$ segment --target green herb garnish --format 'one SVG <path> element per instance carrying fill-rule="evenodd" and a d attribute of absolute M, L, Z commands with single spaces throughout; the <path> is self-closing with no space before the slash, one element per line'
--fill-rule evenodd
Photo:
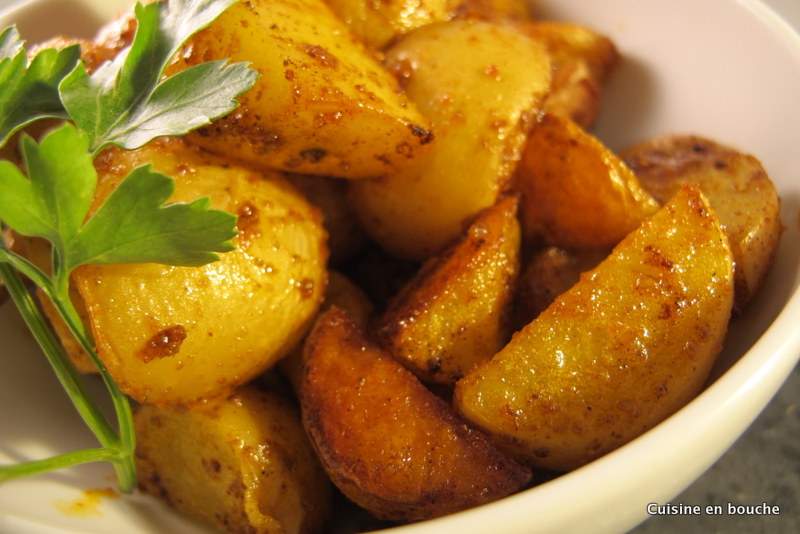
<path fill-rule="evenodd" d="M 258 75 L 243 64 L 216 62 L 201 64 L 166 78 L 163 73 L 171 57 L 190 36 L 206 26 L 237 0 L 174 0 L 136 6 L 137 31 L 131 47 L 89 75 L 75 47 L 42 50 L 29 62 L 15 27 L 0 33 L 0 147 L 15 133 L 41 118 L 59 118 L 67 121 L 37 141 L 23 133 L 21 142 L 24 170 L 9 161 L 0 161 L 0 224 L 22 235 L 46 239 L 52 246 L 51 266 L 47 273 L 0 242 L 0 277 L 75 406 L 100 443 L 98 448 L 71 452 L 51 458 L 0 467 L 0 482 L 87 462 L 108 461 L 115 465 L 121 490 L 128 493 L 136 487 L 134 459 L 135 442 L 130 403 L 106 371 L 94 349 L 94 344 L 69 297 L 70 274 L 80 265 L 152 262 L 180 266 L 200 266 L 219 259 L 217 253 L 232 250 L 236 216 L 210 208 L 207 197 L 190 203 L 165 203 L 174 190 L 174 180 L 145 166 L 134 169 L 89 217 L 89 212 L 98 178 L 92 161 L 107 146 L 136 149 L 158 137 L 182 135 L 236 108 L 235 98 L 251 87 Z M 97 366 L 112 398 L 118 429 L 109 422 L 86 391 L 80 377 L 23 282 L 21 274 L 30 279 L 50 299 L 75 338 Z"/>
<path fill-rule="evenodd" d="M 60 91 L 64 106 L 77 126 L 89 135 L 91 150 L 97 151 L 110 143 L 128 149 L 139 148 L 155 137 L 170 135 L 179 135 L 208 123 L 210 118 L 225 115 L 236 107 L 235 96 L 252 86 L 255 73 L 243 64 L 229 64 L 224 61 L 207 62 L 189 68 L 162 81 L 162 74 L 168 63 L 186 40 L 199 29 L 206 26 L 234 2 L 224 1 L 171 0 L 166 4 L 160 2 L 136 6 L 138 29 L 128 53 L 102 66 L 89 76 L 80 64 L 62 81 Z"/>
<path fill-rule="evenodd" d="M 18 130 L 37 120 L 44 118 L 68 118 L 58 93 L 58 86 L 63 78 L 75 68 L 80 58 L 80 48 L 76 45 L 61 50 L 49 49 L 40 51 L 29 65 L 27 54 L 16 27 L 9 27 L 0 34 L 0 110 L 0 146 L 5 145 L 10 137 Z"/>

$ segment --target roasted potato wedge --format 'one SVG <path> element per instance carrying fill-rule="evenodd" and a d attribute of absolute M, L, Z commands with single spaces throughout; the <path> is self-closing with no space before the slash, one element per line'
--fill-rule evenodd
<path fill-rule="evenodd" d="M 249 62 L 261 75 L 253 88 L 240 98 L 241 108 L 188 136 L 193 142 L 230 158 L 239 158 L 255 165 L 295 172 L 354 178 L 381 176 L 404 168 L 420 154 L 432 137 L 427 123 L 399 90 L 397 82 L 353 37 L 346 26 L 322 0 L 254 0 L 235 4 L 204 30 L 192 37 L 176 58 L 170 73 L 207 60 L 228 59 Z"/>
<path fill-rule="evenodd" d="M 467 18 L 493 21 L 510 20 L 527 20 L 530 16 L 529 2 L 522 0 L 383 0 L 379 3 L 367 0 L 326 0 L 333 10 L 368 48 L 379 51 L 384 49 L 398 39 L 415 29 L 438 22 L 446 22 L 456 18 Z"/>
<path fill-rule="evenodd" d="M 393 301 L 377 323 L 377 338 L 391 354 L 424 381 L 451 385 L 479 362 L 492 356 L 505 344 L 510 334 L 511 305 L 519 270 L 520 233 L 516 197 L 507 197 L 477 216 L 461 240 L 428 262 Z"/>
<path fill-rule="evenodd" d="M 742 310 L 760 287 L 772 264 L 783 228 L 780 213 L 780 200 L 774 186 L 760 162 L 754 157 L 708 139 L 692 135 L 668 135 L 645 141 L 624 151 L 621 156 L 635 173 L 644 187 L 660 202 L 666 202 L 683 183 L 695 183 L 701 188 L 723 224 L 734 254 L 735 264 L 735 309 Z"/>
<path fill-rule="evenodd" d="M 462 18 L 477 19 L 495 22 L 525 20 L 530 19 L 532 15 L 531 10 L 531 2 L 524 0 L 463 0 L 456 9 L 455 14 L 457 18 Z"/>
<path fill-rule="evenodd" d="M 347 184 L 345 180 L 328 177 L 302 174 L 285 173 L 287 180 L 295 187 L 304 194 L 311 203 L 320 209 L 323 215 L 323 222 L 328 235 L 328 246 L 330 253 L 329 262 L 331 266 L 338 267 L 355 256 L 366 246 L 368 239 L 366 232 L 362 228 L 357 216 L 347 200 Z"/>
<path fill-rule="evenodd" d="M 555 247 L 547 247 L 536 252 L 526 260 L 521 268 L 514 304 L 514 323 L 517 330 L 528 324 L 543 311 L 561 294 L 578 282 L 581 274 L 595 267 L 607 256 L 608 252 L 599 250 L 571 251 Z"/>
<path fill-rule="evenodd" d="M 157 404 L 190 403 L 209 396 L 226 393 L 263 372 L 292 349 L 305 334 L 322 301 L 327 278 L 327 250 L 320 212 L 277 173 L 267 174 L 232 166 L 189 146 L 179 140 L 161 140 L 133 153 L 114 149 L 97 158 L 100 179 L 95 200 L 98 204 L 132 168 L 151 161 L 155 169 L 176 178 L 176 189 L 171 201 L 188 201 L 208 195 L 214 207 L 238 214 L 236 250 L 222 255 L 221 260 L 201 268 L 164 266 L 155 264 L 87 265 L 76 269 L 72 279 L 85 306 L 100 358 L 121 388 L 138 401 Z"/>
<path fill-rule="evenodd" d="M 526 242 L 536 242 L 574 250 L 597 249 L 610 249 L 631 231 L 637 228 L 643 219 L 657 210 L 659 205 L 642 187 L 633 171 L 616 155 L 599 140 L 570 119 L 546 114 L 531 132 L 515 176 L 515 188 L 523 194 L 520 208 L 523 236 Z"/>
<path fill-rule="evenodd" d="M 683 406 L 700 391 L 719 352 L 731 313 L 733 297 L 733 256 L 720 223 L 697 187 L 686 185 L 665 206 L 621 242 L 610 255 L 515 336 L 507 346 L 491 360 L 484 362 L 455 385 L 454 404 L 468 420 L 487 431 L 499 446 L 526 464 L 561 471 L 574 469 L 633 439 Z"/>
<path fill-rule="evenodd" d="M 296 404 L 280 396 L 248 385 L 227 396 L 191 408 L 142 405 L 135 410 L 134 421 L 137 440 L 136 462 L 141 489 L 162 499 L 185 514 L 212 524 L 223 532 L 234 534 L 310 534 L 319 532 L 328 519 L 331 505 L 331 486 L 305 434 Z"/>
<path fill-rule="evenodd" d="M 361 328 L 366 329 L 373 319 L 374 311 L 374 305 L 364 291 L 347 276 L 335 270 L 329 270 L 328 282 L 323 303 L 320 309 L 320 313 L 335 306 L 345 311 L 349 317 Z M 303 341 L 292 352 L 278 363 L 278 368 L 288 380 L 296 393 L 300 390 L 302 378 Z"/>
<path fill-rule="evenodd" d="M 346 496 L 380 519 L 411 521 L 422 520 L 468 508 L 503 497 L 524 487 L 530 479 L 531 473 L 491 446 L 483 434 L 470 428 L 456 416 L 447 403 L 424 387 L 411 373 L 375 344 L 338 308 L 332 307 L 321 315 L 309 337 L 304 354 L 304 374 L 300 397 L 305 427 L 331 479 Z"/>
<path fill-rule="evenodd" d="M 384 0 L 378 3 L 370 0 L 326 0 L 333 10 L 349 27 L 353 32 L 369 48 L 377 50 L 383 49 L 399 37 L 414 29 L 428 24 L 450 20 L 462 0 Z"/>
<path fill-rule="evenodd" d="M 433 123 L 436 133 L 436 145 L 404 171 L 372 180 L 353 182 L 351 199 L 368 233 L 389 252 L 400 257 L 421 260 L 441 251 L 462 233 L 471 219 L 480 211 L 494 204 L 510 184 L 510 178 L 523 147 L 528 132 L 550 86 L 550 61 L 542 46 L 512 29 L 479 21 L 462 20 L 449 23 L 428 25 L 407 35 L 387 52 L 387 64 L 405 78 L 406 93 Z"/>
<path fill-rule="evenodd" d="M 620 59 L 620 54 L 613 41 L 587 27 L 569 23 L 546 21 L 522 21 L 516 25 L 521 31 L 543 43 L 551 57 L 554 71 L 551 92 L 546 101 L 545 110 L 549 113 L 569 118 L 584 128 L 589 128 L 593 123 L 599 110 L 603 86 Z"/>

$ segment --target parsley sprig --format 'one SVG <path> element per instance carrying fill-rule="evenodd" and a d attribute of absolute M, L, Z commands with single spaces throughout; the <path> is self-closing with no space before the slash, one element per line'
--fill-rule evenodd
<path fill-rule="evenodd" d="M 68 118 L 58 95 L 58 86 L 62 79 L 74 69 L 80 58 L 80 49 L 76 44 L 60 50 L 48 49 L 40 51 L 29 64 L 26 51 L 16 27 L 8 27 L 0 35 L 0 113 L 0 146 L 5 145 L 10 137 L 17 131 L 35 121 L 44 118 Z"/>
<path fill-rule="evenodd" d="M 178 266 L 200 266 L 219 259 L 218 254 L 233 249 L 236 216 L 211 208 L 208 197 L 188 203 L 168 203 L 175 181 L 146 165 L 133 170 L 93 213 L 89 213 L 98 179 L 93 161 L 99 152 L 110 146 L 133 150 L 160 136 L 182 135 L 234 110 L 237 97 L 250 88 L 258 75 L 244 64 L 219 61 L 201 64 L 166 78 L 163 73 L 170 59 L 190 36 L 205 27 L 237 0 L 172 0 L 136 6 L 137 31 L 130 47 L 89 75 L 81 60 L 78 47 L 40 50 L 29 63 L 23 42 L 13 26 L 0 35 L 0 147 L 29 124 L 47 117 L 66 121 L 37 141 L 23 132 L 20 138 L 23 169 L 8 161 L 0 161 L 0 223 L 21 235 L 46 239 L 52 250 L 50 269 L 41 269 L 0 241 L 0 277 L 80 415 L 99 440 L 98 448 L 70 452 L 50 458 L 0 467 L 0 482 L 87 462 L 106 461 L 114 463 L 121 491 L 130 492 L 137 486 L 134 459 L 135 439 L 129 401 L 107 372 L 95 350 L 91 336 L 69 297 L 70 274 L 81 265 L 152 262 Z M 112 399 L 118 429 L 108 420 L 85 389 L 83 382 L 23 281 L 25 276 L 49 298 L 69 329 L 97 367 Z"/>

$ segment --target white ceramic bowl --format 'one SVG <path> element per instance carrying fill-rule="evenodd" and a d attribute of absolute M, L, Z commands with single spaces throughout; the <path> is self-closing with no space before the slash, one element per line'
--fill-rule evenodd
<path fill-rule="evenodd" d="M 584 23 L 614 38 L 626 60 L 610 84 L 596 133 L 614 149 L 654 135 L 669 132 L 701 134 L 759 156 L 780 191 L 786 229 L 774 269 L 762 292 L 743 317 L 735 321 L 709 387 L 690 404 L 653 430 L 601 459 L 550 482 L 492 504 L 433 521 L 392 529 L 395 534 L 499 532 L 505 534 L 624 532 L 646 518 L 648 503 L 666 503 L 692 482 L 730 447 L 775 394 L 800 357 L 800 66 L 800 37 L 769 9 L 754 0 L 536 0 L 539 15 Z M 116 498 L 100 497 L 97 505 L 83 491 L 114 486 L 113 473 L 103 465 L 94 465 L 0 485 L 0 533 L 92 533 L 141 534 L 211 532 L 208 528 L 182 518 L 147 496 Z M 0 308 L 3 368 L 0 384 L 0 462 L 37 457 L 93 445 L 9 305 Z M 14 22 L 31 42 L 60 32 L 91 36 L 94 27 L 128 4 L 128 0 L 35 0 L 1 18 L 3 27 Z"/>

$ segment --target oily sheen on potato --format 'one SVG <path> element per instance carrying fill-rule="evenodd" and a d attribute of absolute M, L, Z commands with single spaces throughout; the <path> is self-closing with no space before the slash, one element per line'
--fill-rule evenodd
<path fill-rule="evenodd" d="M 229 395 L 192 408 L 146 405 L 137 407 L 134 417 L 137 439 L 136 460 L 141 489 L 149 493 L 160 496 L 187 515 L 206 521 L 225 532 L 264 534 L 312 534 L 318 532 L 329 518 L 331 487 L 305 435 L 296 405 L 293 401 L 247 384 Z"/>
<path fill-rule="evenodd" d="M 522 202 L 520 208 L 523 236 L 526 241 L 572 249 L 610 249 L 630 232 L 637 228 L 644 217 L 653 213 L 660 206 L 642 187 L 633 171 L 613 152 L 598 139 L 569 118 L 546 114 L 531 132 L 515 175 L 514 186 L 521 194 Z"/>
<path fill-rule="evenodd" d="M 484 435 L 464 424 L 447 403 L 422 385 L 417 378 L 375 343 L 339 308 L 332 307 L 321 315 L 309 336 L 304 353 L 304 367 L 300 395 L 304 425 L 324 467 L 334 483 L 348 498 L 381 519 L 409 521 L 423 520 L 462 510 L 501 498 L 522 489 L 530 480 L 531 473 L 491 445 Z"/>
<path fill-rule="evenodd" d="M 717 214 L 726 231 L 735 258 L 735 309 L 742 310 L 757 292 L 772 265 L 783 228 L 780 215 L 780 201 L 776 189 L 759 160 L 753 156 L 703 137 L 692 135 L 667 135 L 644 141 L 624 151 L 620 156 L 636 174 L 643 186 L 658 202 L 665 202 L 685 183 L 693 183 L 699 186 Z"/>
<path fill-rule="evenodd" d="M 190 200 L 209 195 L 213 207 L 238 214 L 236 250 L 221 255 L 221 260 L 201 268 L 164 266 L 155 264 L 87 265 L 74 271 L 74 283 L 85 306 L 100 358 L 122 390 L 138 401 L 158 404 L 189 403 L 226 392 L 254 378 L 292 349 L 306 331 L 321 303 L 327 278 L 327 248 L 320 213 L 277 174 L 265 174 L 230 165 L 190 147 L 179 140 L 157 141 L 136 152 L 112 150 L 100 156 L 97 165 L 100 177 L 96 201 L 102 200 L 133 167 L 152 161 L 155 169 L 175 178 L 177 186 L 172 201 Z"/>
<path fill-rule="evenodd" d="M 424 381 L 451 385 L 479 362 L 492 356 L 504 345 L 510 333 L 510 309 L 519 271 L 520 230 L 517 215 L 517 197 L 507 197 L 480 214 L 457 243 L 430 260 L 393 300 L 376 325 L 377 337 L 392 355 Z"/>
<path fill-rule="evenodd" d="M 432 24 L 411 32 L 388 50 L 386 64 L 403 78 L 406 93 L 433 125 L 436 138 L 429 151 L 401 172 L 352 184 L 352 202 L 368 233 L 386 250 L 399 257 L 421 260 L 439 252 L 460 235 L 478 212 L 494 204 L 506 189 L 530 128 L 549 89 L 551 76 L 550 59 L 540 44 L 512 29 L 479 21 L 460 20 L 448 23 Z"/>
<path fill-rule="evenodd" d="M 398 88 L 397 82 L 353 37 L 346 26 L 322 0 L 253 0 L 234 4 L 206 29 L 191 38 L 172 67 L 177 70 L 205 61 L 223 59 L 246 62 L 261 74 L 254 88 L 240 98 L 241 106 L 231 114 L 189 135 L 192 140 L 210 150 L 260 166 L 295 172 L 354 178 L 380 176 L 404 168 L 422 152 L 432 137 L 427 123 Z"/>
<path fill-rule="evenodd" d="M 415 29 L 432 23 L 448 21 L 457 18 L 472 18 L 486 20 L 503 20 L 526 19 L 530 17 L 530 3 L 526 0 L 424 0 L 384 0 L 378 3 L 371 0 L 326 0 L 336 13 L 368 47 L 380 50 L 390 45 L 397 39 Z"/>
<path fill-rule="evenodd" d="M 722 227 L 697 186 L 684 186 L 666 205 L 622 241 L 608 257 L 513 337 L 509 344 L 492 359 L 478 366 L 456 385 L 454 401 L 459 411 L 470 421 L 488 432 L 499 446 L 524 463 L 558 471 L 572 470 L 622 445 L 671 415 L 699 392 L 721 348 L 731 313 L 733 298 L 733 257 Z"/>

